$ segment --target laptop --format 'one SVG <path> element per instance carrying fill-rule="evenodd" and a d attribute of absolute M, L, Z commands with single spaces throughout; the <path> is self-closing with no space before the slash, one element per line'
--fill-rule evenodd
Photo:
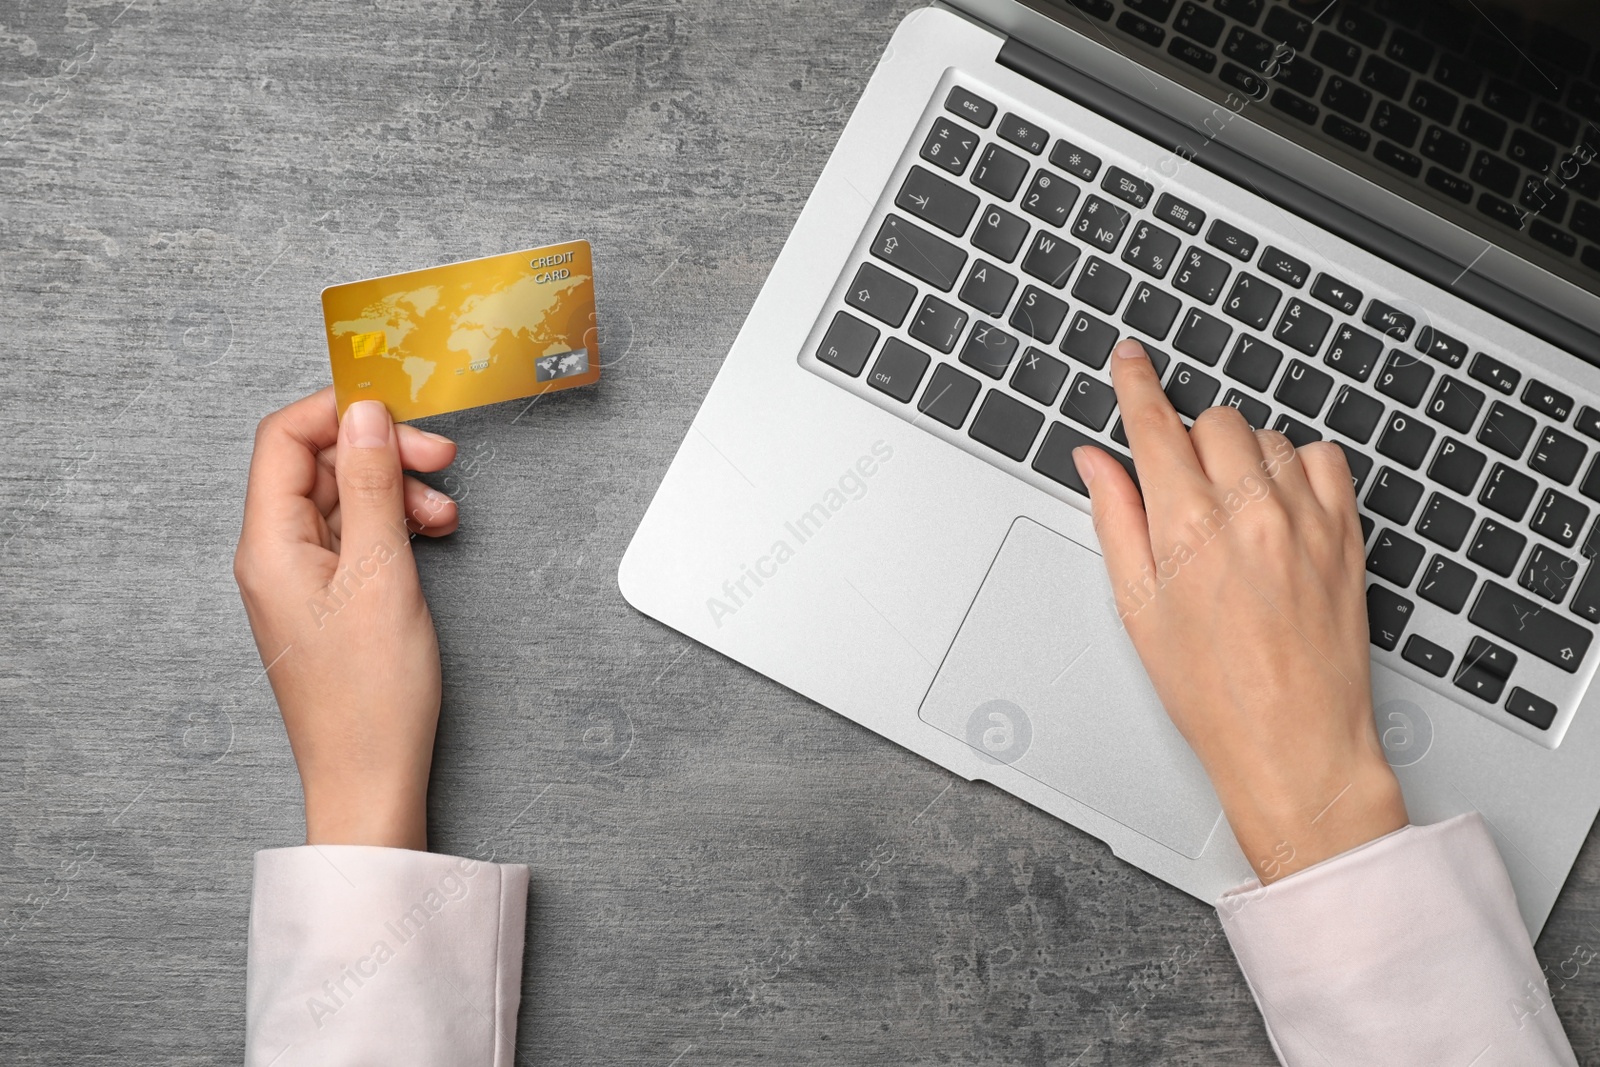
<path fill-rule="evenodd" d="M 1377 727 L 1416 824 L 1481 812 L 1509 868 L 1528 930 L 1537 936 L 1600 807 L 1600 641 L 1600 79 L 1595 13 L 1583 3 L 1526 5 L 1522 15 L 1473 0 L 1290 3 L 1283 0 L 951 0 L 912 12 L 900 23 L 620 564 L 619 586 L 635 608 L 968 780 L 984 780 L 1100 839 L 1120 858 L 1207 902 L 1252 877 L 1200 766 L 1164 714 L 1118 618 L 1071 450 L 1089 442 L 1130 463 L 1106 363 L 1118 337 L 1142 340 L 1184 418 L 1221 403 L 1297 442 L 1336 440 L 1351 461 L 1368 556 L 1367 592 Z"/>

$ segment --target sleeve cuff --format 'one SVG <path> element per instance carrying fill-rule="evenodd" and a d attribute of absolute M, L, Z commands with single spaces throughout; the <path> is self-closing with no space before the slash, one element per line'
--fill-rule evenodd
<path fill-rule="evenodd" d="M 294 1067 L 309 1064 L 441 1064 L 509 1067 L 513 1063 L 528 883 L 528 868 L 406 850 L 364 846 L 305 846 L 257 852 L 250 928 L 247 987 L 246 1067 Z"/>
<path fill-rule="evenodd" d="M 1474 1067 L 1576 1065 L 1518 910 L 1510 880 L 1481 816 L 1472 812 L 1429 827 L 1407 827 L 1265 887 L 1253 882 L 1226 893 L 1217 903 L 1222 925 L 1257 1002 L 1278 1055 L 1285 1064 L 1411 1065 L 1426 1063 L 1472 1063 Z"/>

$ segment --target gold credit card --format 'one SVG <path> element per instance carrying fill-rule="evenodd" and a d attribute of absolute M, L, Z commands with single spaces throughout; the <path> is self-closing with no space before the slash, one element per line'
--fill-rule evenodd
<path fill-rule="evenodd" d="M 600 376 L 591 251 L 588 241 L 577 241 L 327 287 L 321 297 L 339 413 L 356 400 L 377 399 L 384 403 L 395 420 L 402 421 L 594 383 Z"/>

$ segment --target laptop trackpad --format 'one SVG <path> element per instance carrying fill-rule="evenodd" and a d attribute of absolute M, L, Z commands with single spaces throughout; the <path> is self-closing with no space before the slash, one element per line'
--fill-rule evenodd
<path fill-rule="evenodd" d="M 920 718 L 971 745 L 989 761 L 1006 764 L 1192 859 L 1201 855 L 1221 808 L 1197 759 L 1167 717 L 1116 613 L 1101 555 L 1030 520 L 1019 518 L 1012 526 L 921 707 Z"/>

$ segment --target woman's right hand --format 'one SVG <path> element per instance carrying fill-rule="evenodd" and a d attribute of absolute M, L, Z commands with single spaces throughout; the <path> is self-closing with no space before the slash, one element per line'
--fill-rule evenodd
<path fill-rule="evenodd" d="M 1212 407 L 1186 429 L 1164 393 L 1152 363 L 1138 342 L 1124 339 L 1113 352 L 1112 377 L 1139 478 L 1139 489 L 1120 464 L 1097 448 L 1078 448 L 1074 458 L 1091 494 L 1095 525 L 1125 627 L 1169 715 L 1199 756 L 1246 856 L 1264 884 L 1400 828 L 1409 821 L 1397 781 L 1384 757 L 1373 718 L 1362 540 L 1348 465 L 1339 446 L 1321 441 L 1296 450 L 1280 432 L 1252 431 L 1239 411 Z"/>
<path fill-rule="evenodd" d="M 457 503 L 403 472 L 407 469 L 428 472 L 444 469 L 457 453 L 453 441 L 393 421 L 376 400 L 351 404 L 340 421 L 331 387 L 267 416 L 258 428 L 234 570 L 255 639 L 281 712 L 302 780 L 308 844 L 366 844 L 422 850 L 426 848 L 426 796 L 441 695 L 440 654 L 411 548 L 411 535 L 444 536 L 457 529 Z"/>

